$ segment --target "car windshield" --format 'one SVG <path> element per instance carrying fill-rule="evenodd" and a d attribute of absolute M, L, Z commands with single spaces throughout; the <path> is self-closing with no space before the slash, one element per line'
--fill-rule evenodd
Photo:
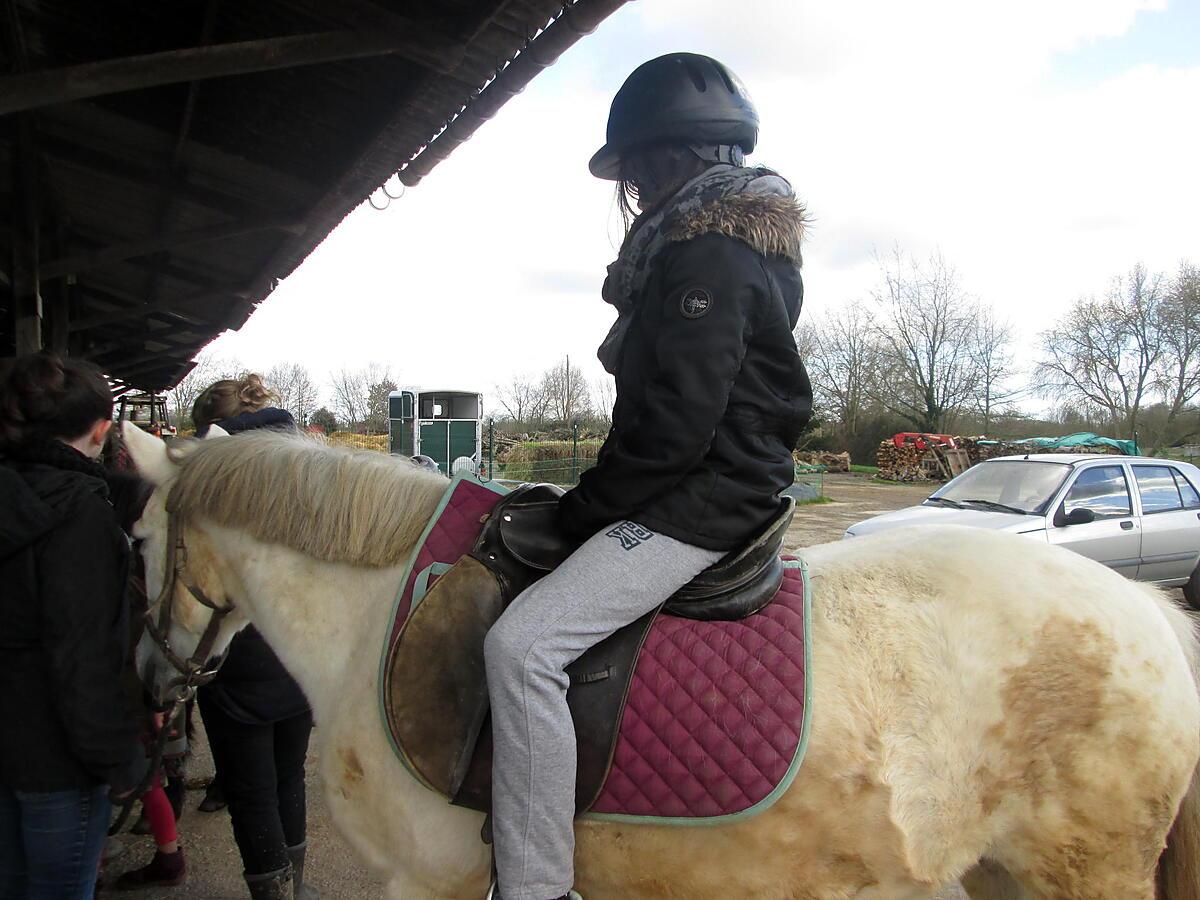
<path fill-rule="evenodd" d="M 1065 464 L 1026 460 L 996 460 L 982 463 L 971 468 L 936 491 L 927 501 L 947 505 L 946 501 L 1003 512 L 1043 514 L 1070 471 L 1070 467 Z"/>

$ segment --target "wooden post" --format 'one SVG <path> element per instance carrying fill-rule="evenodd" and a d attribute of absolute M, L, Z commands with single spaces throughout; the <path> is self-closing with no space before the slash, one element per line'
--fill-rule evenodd
<path fill-rule="evenodd" d="M 15 351 L 18 356 L 42 349 L 42 311 L 38 272 L 39 245 L 38 174 L 32 126 L 27 116 L 17 116 L 13 126 L 15 131 L 12 148 L 11 183 L 13 200 L 11 282 L 14 318 Z"/>

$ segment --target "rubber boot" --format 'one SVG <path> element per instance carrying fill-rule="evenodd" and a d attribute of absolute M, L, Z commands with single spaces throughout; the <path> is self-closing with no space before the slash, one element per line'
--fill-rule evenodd
<path fill-rule="evenodd" d="M 130 829 L 130 833 L 140 836 L 144 836 L 152 834 L 153 830 L 152 826 L 143 806 L 138 818 Z"/>
<path fill-rule="evenodd" d="M 286 849 L 288 854 L 292 869 L 293 896 L 295 900 L 319 900 L 320 896 L 319 892 L 313 887 L 304 882 L 305 859 L 307 842 L 306 841 Z"/>
<path fill-rule="evenodd" d="M 115 886 L 116 890 L 136 890 L 153 886 L 177 886 L 183 883 L 186 877 L 186 861 L 181 847 L 174 854 L 167 854 L 157 851 L 149 864 L 141 868 L 123 873 L 116 881 Z"/>
<path fill-rule="evenodd" d="M 180 777 L 168 777 L 164 786 L 164 792 L 172 808 L 176 822 L 181 819 L 183 812 L 186 787 L 184 779 Z"/>
<path fill-rule="evenodd" d="M 292 874 L 290 865 L 284 868 L 268 873 L 256 875 L 245 874 L 244 877 L 252 900 L 292 900 Z"/>
<path fill-rule="evenodd" d="M 219 811 L 227 806 L 223 791 L 218 780 L 214 778 L 207 787 L 205 795 L 198 807 L 199 811 L 207 813 Z"/>

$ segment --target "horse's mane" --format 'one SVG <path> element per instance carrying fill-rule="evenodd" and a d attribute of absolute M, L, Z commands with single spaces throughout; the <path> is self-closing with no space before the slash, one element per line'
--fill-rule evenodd
<path fill-rule="evenodd" d="M 288 547 L 319 560 L 377 567 L 396 564 L 403 560 L 419 536 L 449 483 L 443 476 L 378 452 L 346 450 L 305 435 L 263 431 L 192 443 L 174 454 L 181 467 L 170 493 L 170 507 L 188 519 L 208 519 L 220 525 L 244 530 L 256 539 Z"/>

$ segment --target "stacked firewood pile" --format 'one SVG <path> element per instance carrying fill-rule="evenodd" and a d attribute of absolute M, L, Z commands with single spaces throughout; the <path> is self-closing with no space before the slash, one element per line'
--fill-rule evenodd
<path fill-rule="evenodd" d="M 891 439 L 881 442 L 877 454 L 877 463 L 880 478 L 894 481 L 911 482 L 930 480 L 944 480 L 944 472 L 936 463 L 931 449 L 922 450 L 910 445 L 898 448 Z M 987 438 L 977 437 L 954 437 L 956 448 L 966 451 L 971 466 L 991 458 L 1031 453 L 1079 453 L 1081 448 L 1076 447 L 1053 449 L 1032 448 L 1028 445 L 1002 442 L 996 443 L 981 443 Z M 1086 448 L 1088 453 L 1107 453 L 1120 455 L 1120 451 L 1115 448 L 1099 446 Z"/>
<path fill-rule="evenodd" d="M 910 482 L 929 480 L 929 477 L 922 465 L 922 461 L 929 452 L 910 445 L 898 447 L 890 439 L 880 443 L 875 463 L 879 469 L 878 477 L 889 481 Z"/>
<path fill-rule="evenodd" d="M 820 451 L 795 451 L 793 455 L 795 462 L 800 465 L 815 466 L 824 466 L 826 472 L 839 473 L 848 473 L 850 469 L 850 452 L 837 453 Z"/>

